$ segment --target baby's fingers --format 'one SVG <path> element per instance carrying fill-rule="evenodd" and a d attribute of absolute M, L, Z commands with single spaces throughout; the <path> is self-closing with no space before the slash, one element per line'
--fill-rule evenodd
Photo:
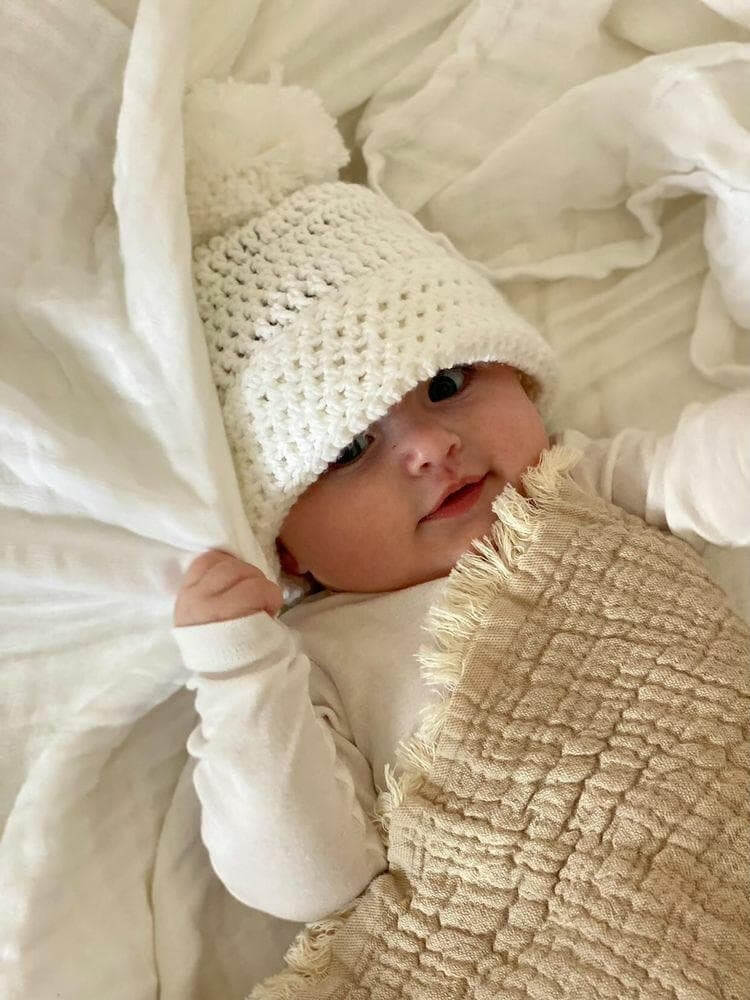
<path fill-rule="evenodd" d="M 273 617 L 280 609 L 282 604 L 282 597 L 280 589 L 262 576 L 250 578 L 243 578 L 218 595 L 206 595 L 199 593 L 197 588 L 183 592 L 179 597 L 175 607 L 174 622 L 176 627 L 199 625 L 227 621 L 266 611 Z"/>
<path fill-rule="evenodd" d="M 257 568 L 234 557 L 225 555 L 225 559 L 219 560 L 210 565 L 192 587 L 206 597 L 214 597 L 218 596 L 240 581 L 247 578 L 265 578 Z"/>
<path fill-rule="evenodd" d="M 250 578 L 241 580 L 221 595 L 221 600 L 241 609 L 240 614 L 242 616 L 258 611 L 266 611 L 273 617 L 279 612 L 283 604 L 283 595 L 280 588 L 263 576 L 256 578 Z"/>
<path fill-rule="evenodd" d="M 282 608 L 283 596 L 280 588 L 266 578 L 258 568 L 228 553 L 216 549 L 199 556 L 189 567 L 177 596 L 174 613 L 174 622 L 177 627 L 224 621 L 264 611 L 273 616 Z"/>
<path fill-rule="evenodd" d="M 230 554 L 221 550 L 209 550 L 196 558 L 189 566 L 183 578 L 181 586 L 185 588 L 193 586 L 215 565 L 232 558 Z"/>

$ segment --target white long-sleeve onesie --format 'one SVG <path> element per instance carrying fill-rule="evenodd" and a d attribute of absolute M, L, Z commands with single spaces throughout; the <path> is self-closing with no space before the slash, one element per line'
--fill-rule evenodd
<path fill-rule="evenodd" d="M 392 762 L 397 744 L 417 728 L 420 710 L 435 696 L 422 681 L 415 653 L 428 639 L 420 624 L 444 585 L 444 578 L 389 594 L 321 594 L 305 601 L 276 621 L 263 612 L 233 621 L 174 629 L 195 692 L 200 721 L 187 746 L 197 761 L 193 780 L 202 805 L 202 835 L 217 873 L 232 894 L 249 905 L 290 920 L 317 920 L 351 901 L 385 865 L 384 847 L 370 817 L 386 763 Z M 663 438 L 638 430 L 623 431 L 610 441 L 593 441 L 568 430 L 558 439 L 584 452 L 574 475 L 579 484 L 652 523 L 689 539 L 724 545 L 750 545 L 750 392 L 741 392 L 707 405 L 688 407 L 673 434 Z"/>

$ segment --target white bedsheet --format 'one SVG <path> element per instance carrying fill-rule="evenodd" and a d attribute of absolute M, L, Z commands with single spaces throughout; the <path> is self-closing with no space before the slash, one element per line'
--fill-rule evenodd
<path fill-rule="evenodd" d="M 192 297 L 183 191 L 180 104 L 185 81 L 227 73 L 261 82 L 276 64 L 286 80 L 316 88 L 356 144 L 372 182 L 488 269 L 560 350 L 569 379 L 559 418 L 595 435 L 632 423 L 667 430 L 684 404 L 748 382 L 750 307 L 750 2 L 675 0 L 665 3 L 550 0 L 356 4 L 327 0 L 301 5 L 241 0 L 108 0 L 10 0 L 0 11 L 0 166 L 2 209 L 0 297 L 1 711 L 0 992 L 13 1000 L 239 998 L 264 974 L 275 969 L 295 927 L 245 909 L 229 897 L 207 866 L 183 743 L 195 720 L 169 629 L 174 588 L 192 554 L 215 544 L 260 559 L 241 511 Z M 708 559 L 744 614 L 750 618 L 748 554 L 711 552 Z"/>

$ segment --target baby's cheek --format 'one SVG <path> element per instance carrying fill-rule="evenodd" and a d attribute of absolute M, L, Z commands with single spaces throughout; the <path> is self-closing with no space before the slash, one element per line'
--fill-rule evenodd
<path fill-rule="evenodd" d="M 549 441 L 545 426 L 538 412 L 530 400 L 526 397 L 522 411 L 518 414 L 517 427 L 517 434 L 521 449 L 521 457 L 528 464 L 535 464 L 542 452 L 549 447 Z"/>

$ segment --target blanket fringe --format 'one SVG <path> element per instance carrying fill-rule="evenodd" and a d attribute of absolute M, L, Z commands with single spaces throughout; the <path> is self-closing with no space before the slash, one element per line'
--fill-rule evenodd
<path fill-rule="evenodd" d="M 399 745 L 396 754 L 397 768 L 385 767 L 386 789 L 380 793 L 373 816 L 387 838 L 392 813 L 409 796 L 417 793 L 433 764 L 438 741 L 453 693 L 461 680 L 465 664 L 466 642 L 476 634 L 497 586 L 498 577 L 509 578 L 535 535 L 538 511 L 553 509 L 563 479 L 580 459 L 580 452 L 564 446 L 555 446 L 544 453 L 538 464 L 523 476 L 525 496 L 509 485 L 494 502 L 493 509 L 498 518 L 487 537 L 474 543 L 474 548 L 462 556 L 448 579 L 441 603 L 429 611 L 425 625 L 434 640 L 434 649 L 422 648 L 418 655 L 423 677 L 442 697 L 423 711 L 421 724 L 412 738 Z M 332 938 L 355 907 L 356 899 L 351 906 L 326 920 L 308 925 L 300 932 L 285 957 L 288 969 L 266 980 L 255 988 L 246 1000 L 293 1000 L 311 979 L 324 975 L 330 964 Z"/>
<path fill-rule="evenodd" d="M 330 965 L 331 939 L 343 924 L 354 908 L 354 903 L 324 920 L 308 924 L 299 933 L 288 950 L 284 959 L 288 968 L 260 982 L 246 998 L 246 1000 L 295 1000 L 310 980 L 324 975 Z"/>

